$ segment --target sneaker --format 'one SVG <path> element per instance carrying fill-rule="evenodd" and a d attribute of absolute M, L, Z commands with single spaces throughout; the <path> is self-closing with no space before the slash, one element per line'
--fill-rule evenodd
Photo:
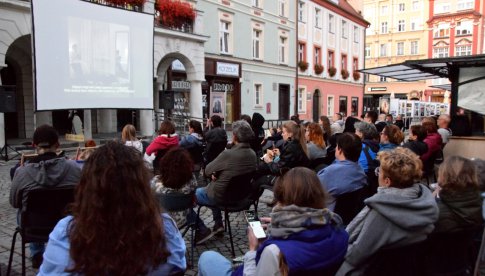
<path fill-rule="evenodd" d="M 204 243 L 208 240 L 214 236 L 214 234 L 210 229 L 206 228 L 205 230 L 197 230 L 195 234 L 195 243 L 196 245 L 200 245 Z"/>
<path fill-rule="evenodd" d="M 33 256 L 32 256 L 31 260 L 32 264 L 32 268 L 36 269 L 40 268 L 41 265 L 43 261 L 43 253 L 38 253 Z"/>
<path fill-rule="evenodd" d="M 218 223 L 216 222 L 213 227 L 212 232 L 215 235 L 219 237 L 224 236 L 224 230 L 225 232 L 224 226 L 222 222 Z"/>

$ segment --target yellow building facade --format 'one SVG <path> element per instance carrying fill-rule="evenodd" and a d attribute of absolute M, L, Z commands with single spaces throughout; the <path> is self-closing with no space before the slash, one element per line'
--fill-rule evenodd
<path fill-rule="evenodd" d="M 371 24 L 366 33 L 365 50 L 365 68 L 370 68 L 384 66 L 403 62 L 407 60 L 425 59 L 428 58 L 428 26 L 426 22 L 429 16 L 429 6 L 428 1 L 418 0 L 364 0 L 363 14 L 365 19 Z M 380 98 L 387 98 L 391 97 L 407 99 L 421 99 L 427 86 L 425 81 L 406 82 L 402 82 L 387 78 L 372 75 L 365 78 L 364 111 L 371 110 L 377 110 Z"/>

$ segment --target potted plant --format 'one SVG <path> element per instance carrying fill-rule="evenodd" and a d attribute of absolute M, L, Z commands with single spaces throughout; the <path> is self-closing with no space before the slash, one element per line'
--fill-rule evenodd
<path fill-rule="evenodd" d="M 353 72 L 353 77 L 355 81 L 358 81 L 360 78 L 360 73 L 356 71 Z"/>
<path fill-rule="evenodd" d="M 298 62 L 298 66 L 302 72 L 305 72 L 307 70 L 309 63 L 303 60 Z"/>
<path fill-rule="evenodd" d="M 344 69 L 341 70 L 341 75 L 343 79 L 347 79 L 349 77 L 349 73 L 348 70 Z"/>
<path fill-rule="evenodd" d="M 324 68 L 321 64 L 315 64 L 314 67 L 315 74 L 319 75 L 320 74 L 323 72 Z"/>
<path fill-rule="evenodd" d="M 109 5 L 129 9 L 135 8 L 133 9 L 137 10 L 141 10 L 142 7 L 146 0 L 105 0 L 104 2 Z"/>
<path fill-rule="evenodd" d="M 328 70 L 329 76 L 331 77 L 335 76 L 336 72 L 336 68 L 334 67 L 330 67 Z"/>
<path fill-rule="evenodd" d="M 196 14 L 194 9 L 189 3 L 183 2 L 179 0 L 158 0 L 156 4 L 156 9 L 159 14 L 158 19 L 161 25 L 166 27 L 180 29 L 191 28 L 193 23 L 195 19 Z"/>

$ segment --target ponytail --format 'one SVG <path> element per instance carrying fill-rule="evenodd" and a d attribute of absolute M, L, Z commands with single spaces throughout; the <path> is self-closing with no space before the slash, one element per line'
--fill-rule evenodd
<path fill-rule="evenodd" d="M 306 156 L 308 157 L 308 153 L 305 136 L 305 128 L 297 124 L 293 121 L 289 121 L 282 126 L 294 135 L 292 140 L 296 140 L 299 142 L 302 149 Z"/>

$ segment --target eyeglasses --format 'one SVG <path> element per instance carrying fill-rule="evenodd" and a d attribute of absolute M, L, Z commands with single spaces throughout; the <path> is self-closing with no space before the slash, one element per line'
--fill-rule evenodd
<path fill-rule="evenodd" d="M 375 172 L 375 175 L 378 176 L 379 176 L 380 172 L 380 167 L 377 167 L 374 172 Z"/>

